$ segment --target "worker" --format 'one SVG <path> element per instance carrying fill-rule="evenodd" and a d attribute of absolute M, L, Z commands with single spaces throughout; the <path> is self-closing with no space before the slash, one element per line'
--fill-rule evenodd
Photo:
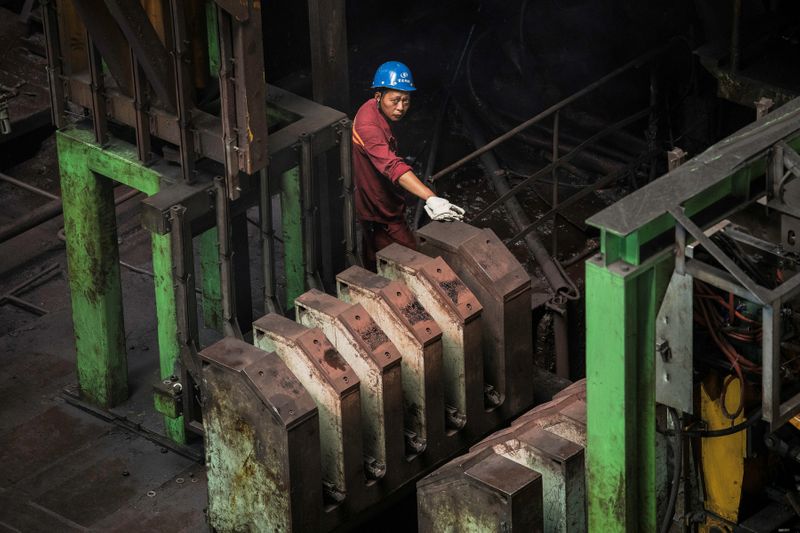
<path fill-rule="evenodd" d="M 381 65 L 376 71 L 372 85 L 375 94 L 360 107 L 353 121 L 352 138 L 352 158 L 354 175 L 356 216 L 362 228 L 364 267 L 375 271 L 375 253 L 393 242 L 415 249 L 416 245 L 413 234 L 405 221 L 405 205 L 403 189 L 425 201 L 425 209 L 432 220 L 441 221 L 461 220 L 465 210 L 438 196 L 416 176 L 409 165 L 397 154 L 397 142 L 391 126 L 402 119 L 409 109 L 411 93 L 416 90 L 411 72 L 407 66 L 397 61 L 390 61 Z"/>

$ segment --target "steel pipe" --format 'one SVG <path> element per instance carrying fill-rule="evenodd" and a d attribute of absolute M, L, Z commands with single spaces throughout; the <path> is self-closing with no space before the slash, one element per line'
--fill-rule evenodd
<path fill-rule="evenodd" d="M 44 197 L 48 198 L 52 200 L 60 200 L 60 197 L 37 187 L 33 186 L 2 173 L 0 173 L 0 180 L 5 181 L 12 184 Z"/>
<path fill-rule="evenodd" d="M 0 245 L 11 239 L 33 228 L 62 214 L 63 208 L 61 201 L 57 196 L 57 199 L 31 212 L 19 219 L 11 225 L 0 228 Z M 116 206 L 140 193 L 140 191 L 134 189 L 122 195 L 114 201 Z"/>

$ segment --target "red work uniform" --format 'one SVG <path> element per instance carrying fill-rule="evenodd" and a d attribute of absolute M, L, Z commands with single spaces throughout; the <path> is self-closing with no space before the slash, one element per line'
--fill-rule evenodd
<path fill-rule="evenodd" d="M 416 247 L 414 237 L 404 218 L 405 205 L 403 190 L 398 182 L 399 177 L 412 169 L 397 154 L 397 142 L 392 132 L 388 121 L 379 109 L 378 102 L 373 98 L 364 103 L 358 111 L 353 122 L 352 137 L 352 160 L 355 190 L 355 206 L 357 218 L 361 224 L 363 232 L 363 245 L 364 267 L 374 271 L 376 266 L 375 253 L 390 244 L 396 242 L 412 249 Z"/>

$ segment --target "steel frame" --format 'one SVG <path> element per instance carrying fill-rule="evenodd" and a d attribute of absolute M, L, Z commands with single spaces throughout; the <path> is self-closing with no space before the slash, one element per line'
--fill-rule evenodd
<path fill-rule="evenodd" d="M 767 173 L 773 147 L 782 140 L 796 150 L 800 145 L 800 100 L 794 100 L 708 149 L 700 155 L 587 220 L 601 231 L 601 252 L 586 262 L 587 382 L 587 474 L 589 529 L 599 531 L 656 530 L 655 396 L 656 316 L 673 271 L 683 272 L 708 279 L 718 270 L 683 258 L 686 235 L 682 227 L 695 237 L 701 227 L 711 226 L 733 210 L 769 192 Z M 741 286 L 738 271 L 713 277 L 724 282 L 724 289 L 742 287 L 738 292 L 770 302 L 770 296 L 782 297 L 793 294 L 800 280 L 780 288 L 776 294 L 757 289 L 755 294 Z M 776 411 L 774 387 L 769 396 L 773 417 L 788 413 L 788 406 Z M 775 344 L 775 327 L 764 333 L 765 343 Z M 773 324 L 777 317 L 766 306 L 763 318 Z"/>

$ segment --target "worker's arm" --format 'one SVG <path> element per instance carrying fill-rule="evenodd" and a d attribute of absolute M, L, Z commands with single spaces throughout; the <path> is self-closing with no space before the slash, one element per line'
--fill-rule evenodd
<path fill-rule="evenodd" d="M 434 192 L 420 181 L 412 170 L 408 170 L 399 177 L 397 181 L 401 187 L 425 201 L 430 197 L 435 196 Z"/>
<path fill-rule="evenodd" d="M 432 220 L 445 221 L 462 220 L 464 213 L 463 209 L 452 204 L 444 198 L 437 197 L 433 191 L 421 182 L 413 172 L 410 170 L 400 176 L 397 181 L 400 186 L 425 201 L 425 209 Z"/>

